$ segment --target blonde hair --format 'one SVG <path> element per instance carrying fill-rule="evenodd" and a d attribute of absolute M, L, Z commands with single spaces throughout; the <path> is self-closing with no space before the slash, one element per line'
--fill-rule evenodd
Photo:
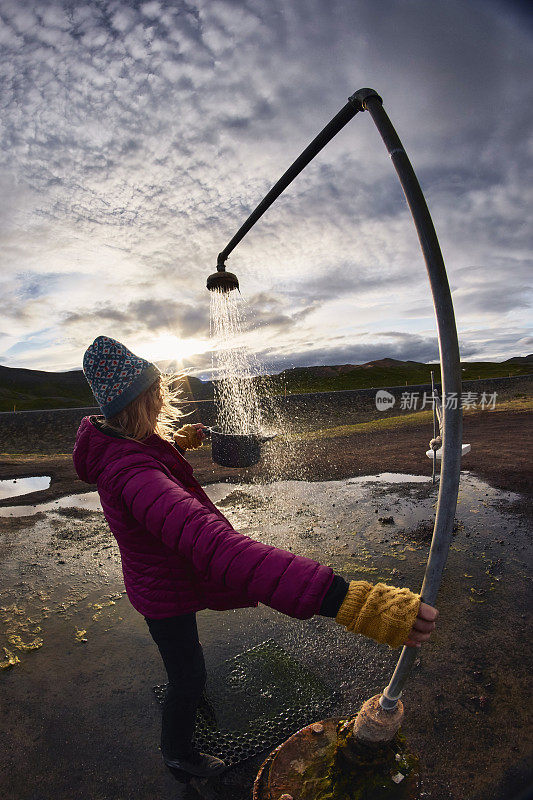
<path fill-rule="evenodd" d="M 173 441 L 173 435 L 175 424 L 183 414 L 176 404 L 181 394 L 178 384 L 182 376 L 174 374 L 161 374 L 152 385 L 124 408 L 120 413 L 106 421 L 105 425 L 133 440 L 142 441 L 154 433 L 169 441 Z"/>

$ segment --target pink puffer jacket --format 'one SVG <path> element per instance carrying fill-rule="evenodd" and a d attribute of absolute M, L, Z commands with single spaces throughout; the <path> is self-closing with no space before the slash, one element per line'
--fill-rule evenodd
<path fill-rule="evenodd" d="M 86 417 L 82 421 L 77 434 L 73 457 L 76 470 L 81 479 L 97 486 L 106 519 L 120 549 L 126 591 L 134 608 L 149 618 L 163 618 L 207 608 L 220 610 L 254 605 L 261 602 L 292 617 L 304 619 L 316 614 L 333 579 L 333 570 L 312 560 L 263 544 L 235 531 L 220 511 L 214 506 L 193 476 L 191 466 L 172 445 L 155 434 L 143 442 L 113 437 L 103 432 Z"/>

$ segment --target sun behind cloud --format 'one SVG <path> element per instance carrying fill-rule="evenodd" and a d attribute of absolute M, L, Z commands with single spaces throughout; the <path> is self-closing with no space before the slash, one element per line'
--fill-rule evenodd
<path fill-rule="evenodd" d="M 168 333 L 163 333 L 156 338 L 148 341 L 146 340 L 134 343 L 134 350 L 143 356 L 157 363 L 170 361 L 174 362 L 178 368 L 182 367 L 184 360 L 188 359 L 192 355 L 204 353 L 210 349 L 210 343 L 207 339 L 193 338 L 182 339 L 175 335 Z"/>

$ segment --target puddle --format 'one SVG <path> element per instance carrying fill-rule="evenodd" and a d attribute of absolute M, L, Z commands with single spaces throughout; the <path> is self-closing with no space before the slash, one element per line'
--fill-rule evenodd
<path fill-rule="evenodd" d="M 284 549 L 311 549 L 310 555 L 322 561 L 326 551 L 331 561 L 333 556 L 358 548 L 357 563 L 369 558 L 370 552 L 384 551 L 374 568 L 381 577 L 386 577 L 385 563 L 389 566 L 390 553 L 408 540 L 415 544 L 429 543 L 433 529 L 439 486 L 431 484 L 431 477 L 392 473 L 334 481 L 280 481 L 274 484 L 236 484 L 218 483 L 206 487 L 206 491 L 214 503 L 218 505 L 237 530 Z M 494 489 L 466 471 L 462 473 L 458 501 L 456 531 L 470 524 L 474 530 L 497 530 L 493 507 L 511 507 L 521 495 Z M 355 538 L 337 545 L 347 535 Z"/>
<path fill-rule="evenodd" d="M 51 479 L 48 475 L 43 477 L 35 477 L 19 478 L 7 480 L 0 480 L 0 500 L 46 489 L 50 486 Z"/>
<path fill-rule="evenodd" d="M 89 511 L 102 511 L 98 492 L 90 492 L 88 493 L 71 495 L 60 498 L 56 500 L 30 506 L 16 506 L 0 508 L 0 517 L 17 517 L 32 516 L 44 512 L 52 512 L 60 509 L 73 508 Z"/>
<path fill-rule="evenodd" d="M 375 475 L 368 475 L 360 476 L 350 480 L 348 484 L 361 483 L 431 483 L 431 477 L 425 476 L 386 472 Z"/>
<path fill-rule="evenodd" d="M 0 508 L 0 517 L 11 517 L 32 516 L 42 512 L 51 512 L 67 508 L 75 508 L 90 511 L 102 511 L 97 491 L 83 494 L 71 495 L 56 500 L 30 506 L 14 506 Z M 233 499 L 241 502 L 234 505 L 241 505 L 254 504 L 260 507 L 265 500 L 265 493 L 272 484 L 259 484 L 255 486 L 256 495 L 249 494 L 245 485 L 221 483 L 208 485 L 205 489 L 211 500 L 216 504 L 221 503 L 222 508 L 231 507 Z M 414 483 L 431 484 L 431 479 L 426 476 L 409 475 L 398 473 L 382 473 L 377 475 L 359 476 L 348 481 L 347 485 L 379 483 L 383 485 L 392 484 L 407 484 Z M 15 485 L 19 486 L 24 481 L 49 481 L 46 485 L 31 486 L 24 491 L 16 491 L 17 495 L 40 489 L 47 488 L 50 482 L 49 478 L 32 478 L 30 479 L 19 479 Z M 304 481 L 293 481 L 291 482 L 280 482 L 279 486 L 292 483 L 303 486 L 317 486 L 314 482 L 308 483 Z M 333 485 L 338 482 L 331 481 L 325 483 Z M 9 497 L 7 493 L 0 496 Z M 2 481 L 7 484 L 13 481 Z"/>

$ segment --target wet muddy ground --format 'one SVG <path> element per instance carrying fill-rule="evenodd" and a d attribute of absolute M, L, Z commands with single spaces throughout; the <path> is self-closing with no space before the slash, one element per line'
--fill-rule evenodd
<path fill-rule="evenodd" d="M 23 517 L 2 517 L 0 614 L 2 622 L 1 645 L 16 664 L 1 671 L 3 695 L 9 698 L 2 721 L 2 739 L 9 744 L 2 769 L 4 796 L 29 800 L 60 798 L 171 798 L 195 794 L 182 788 L 160 766 L 158 748 L 159 709 L 150 689 L 164 677 L 157 655 L 140 616 L 131 609 L 123 593 L 118 555 L 99 511 L 62 508 Z M 497 490 L 464 472 L 457 514 L 457 529 L 439 602 L 442 619 L 432 644 L 424 648 L 405 695 L 407 714 L 404 728 L 411 747 L 421 755 L 424 798 L 509 798 L 526 784 L 531 741 L 527 712 L 531 666 L 527 644 L 531 639 L 531 619 L 526 615 L 530 553 L 526 520 L 519 511 L 520 496 Z M 345 577 L 418 586 L 427 556 L 437 491 L 427 480 L 396 482 L 394 476 L 321 482 L 289 481 L 271 485 L 212 485 L 209 492 L 239 530 L 330 564 Z M 198 619 L 207 662 L 212 665 L 270 637 L 342 691 L 337 714 L 354 714 L 361 702 L 384 687 L 397 654 L 370 641 L 347 634 L 330 620 L 317 618 L 302 623 L 262 608 L 229 612 L 201 612 Z M 221 796 L 246 798 L 260 758 L 230 773 L 220 789 Z"/>
<path fill-rule="evenodd" d="M 26 516 L 10 516 L 10 508 L 0 509 L 0 652 L 5 654 L 0 675 L 3 699 L 1 739 L 7 745 L 0 757 L 2 797 L 20 800 L 107 800 L 195 798 L 195 790 L 181 786 L 162 766 L 158 749 L 160 711 L 151 688 L 165 679 L 159 656 L 141 617 L 132 609 L 124 595 L 118 553 L 93 494 L 84 495 L 84 509 L 72 505 L 76 500 L 21 507 Z M 466 470 L 462 474 L 456 530 L 439 604 L 442 619 L 430 645 L 424 647 L 404 695 L 406 714 L 404 729 L 411 748 L 421 756 L 422 796 L 439 800 L 507 800 L 525 788 L 530 777 L 532 736 L 530 724 L 531 616 L 527 613 L 531 552 L 524 496 L 496 489 Z M 437 490 L 425 476 L 401 477 L 396 474 L 325 481 L 283 481 L 272 484 L 211 484 L 208 491 L 238 530 L 329 564 L 344 577 L 419 587 L 431 537 Z M 346 632 L 328 618 L 294 621 L 264 607 L 226 612 L 200 612 L 199 627 L 208 668 L 270 637 L 341 691 L 335 715 L 354 714 L 362 702 L 386 685 L 398 653 Z M 230 771 L 218 785 L 203 789 L 232 800 L 248 799 L 261 756 Z"/>

